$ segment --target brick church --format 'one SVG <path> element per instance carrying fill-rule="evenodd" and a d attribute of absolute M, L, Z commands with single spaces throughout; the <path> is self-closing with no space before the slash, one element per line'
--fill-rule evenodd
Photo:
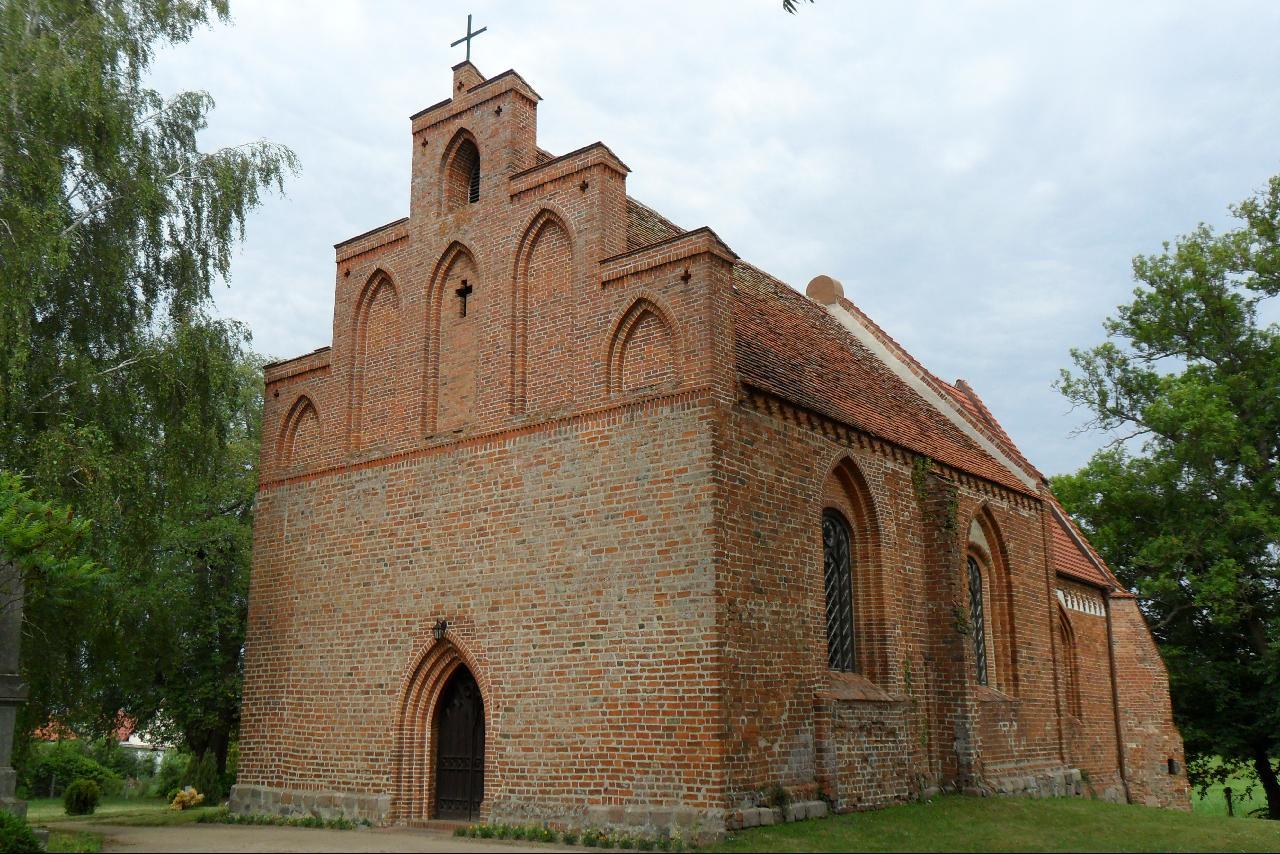
<path fill-rule="evenodd" d="M 1181 740 L 1171 718 L 1166 672 L 1133 596 L 1122 588 L 972 388 L 933 376 L 846 297 L 838 280 L 817 275 L 803 294 L 743 260 L 707 227 L 684 230 L 626 194 L 628 166 L 600 141 L 558 156 L 537 147 L 537 92 L 514 70 L 487 79 L 468 61 L 453 68 L 452 96 L 413 115 L 410 215 L 337 244 L 332 346 L 267 367 L 239 767 L 232 808 L 412 823 L 439 817 L 617 826 L 712 834 L 750 821 L 781 786 L 795 801 L 855 810 L 947 792 L 1075 795 L 1187 809 Z"/>

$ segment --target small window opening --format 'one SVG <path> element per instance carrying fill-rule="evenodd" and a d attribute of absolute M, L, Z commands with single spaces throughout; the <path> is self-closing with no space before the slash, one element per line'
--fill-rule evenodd
<path fill-rule="evenodd" d="M 477 155 L 472 161 L 470 169 L 469 184 L 469 203 L 475 203 L 479 201 L 480 195 L 480 167 L 479 158 Z"/>

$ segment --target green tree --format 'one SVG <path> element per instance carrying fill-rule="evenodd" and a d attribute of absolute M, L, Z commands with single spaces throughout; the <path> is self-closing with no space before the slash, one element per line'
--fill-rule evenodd
<path fill-rule="evenodd" d="M 1134 259 L 1135 297 L 1104 324 L 1111 341 L 1089 350 L 1074 350 L 1075 372 L 1064 371 L 1058 387 L 1070 400 L 1093 411 L 1097 428 L 1118 431 L 1118 438 L 1076 474 L 1055 478 L 1054 489 L 1127 585 L 1136 590 L 1169 667 L 1175 713 L 1192 759 L 1191 770 L 1203 778 L 1216 754 L 1226 759 L 1224 770 L 1251 765 L 1262 784 L 1271 818 L 1280 818 L 1280 789 L 1274 757 L 1280 752 L 1280 329 L 1262 320 L 1280 289 L 1280 178 L 1275 177 L 1266 190 L 1230 209 L 1240 225 L 1219 234 L 1204 224 L 1155 255 Z"/>
<path fill-rule="evenodd" d="M 26 732 L 53 717 L 84 730 L 107 733 L 121 709 L 144 725 L 166 726 L 199 751 L 212 750 L 222 768 L 237 716 L 260 383 L 243 328 L 212 317 L 211 286 L 226 277 L 248 214 L 298 166 L 291 150 L 263 140 L 207 153 L 197 143 L 214 103 L 205 92 L 183 92 L 167 98 L 143 85 L 155 49 L 188 40 L 196 28 L 229 16 L 226 0 L 6 0 L 0 4 L 0 468 L 20 473 L 33 498 L 66 504 L 87 522 L 83 550 L 105 575 L 94 595 L 70 601 L 34 596 L 27 603 L 23 670 L 32 692 L 21 722 Z"/>

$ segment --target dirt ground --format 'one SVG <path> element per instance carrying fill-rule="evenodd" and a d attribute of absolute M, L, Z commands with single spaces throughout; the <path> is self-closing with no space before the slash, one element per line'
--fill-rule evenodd
<path fill-rule="evenodd" d="M 168 827 L 135 827 L 76 823 L 62 825 L 60 829 L 94 832 L 104 835 L 103 852 L 500 852 L 507 854 L 515 852 L 571 851 L 575 849 L 536 844 L 457 838 L 443 831 L 402 829 L 332 830 L 263 826 L 236 826 L 212 824 L 190 824 Z"/>

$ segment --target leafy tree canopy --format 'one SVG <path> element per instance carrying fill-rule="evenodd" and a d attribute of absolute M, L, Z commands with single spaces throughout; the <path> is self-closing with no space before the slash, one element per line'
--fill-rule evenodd
<path fill-rule="evenodd" d="M 21 474 L 27 501 L 54 501 L 91 525 L 76 529 L 80 551 L 102 569 L 94 592 L 72 599 L 30 596 L 22 666 L 32 694 L 21 721 L 25 732 L 51 718 L 104 733 L 122 709 L 143 725 L 164 725 L 198 750 L 212 749 L 221 767 L 238 718 L 239 676 L 260 399 L 260 376 L 243 327 L 212 317 L 211 286 L 226 276 L 249 213 L 298 166 L 291 150 L 263 140 L 207 153 L 197 144 L 214 102 L 199 90 L 165 97 L 144 85 L 156 49 L 188 40 L 198 27 L 229 16 L 226 0 L 8 0 L 0 5 L 0 469 Z"/>
<path fill-rule="evenodd" d="M 1196 771 L 1209 770 L 1214 754 L 1225 757 L 1224 772 L 1247 762 L 1259 773 L 1272 818 L 1280 818 L 1280 791 L 1272 758 L 1280 754 L 1280 382 L 1280 327 L 1262 322 L 1280 288 L 1280 178 L 1275 177 L 1266 190 L 1230 209 L 1240 225 L 1219 234 L 1204 224 L 1155 255 L 1134 259 L 1135 298 L 1104 323 L 1111 341 L 1088 350 L 1072 350 L 1075 371 L 1064 371 L 1058 387 L 1070 400 L 1093 411 L 1097 428 L 1118 431 L 1120 437 L 1076 474 L 1055 478 L 1054 489 L 1127 585 L 1137 590 L 1169 667 L 1175 712 Z"/>

